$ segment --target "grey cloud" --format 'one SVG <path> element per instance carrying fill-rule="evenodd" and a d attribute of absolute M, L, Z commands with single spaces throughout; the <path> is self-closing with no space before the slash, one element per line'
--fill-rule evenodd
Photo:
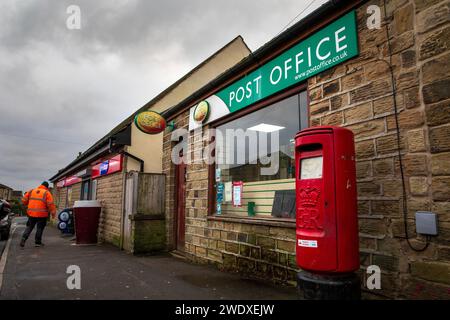
<path fill-rule="evenodd" d="M 52 175 L 75 158 L 79 151 L 83 151 L 100 138 L 121 121 L 191 69 L 240 33 L 252 49 L 256 49 L 277 34 L 286 23 L 305 7 L 306 3 L 293 0 L 280 0 L 243 1 L 231 0 L 211 1 L 201 0 L 169 1 L 51 0 L 29 1 L 3 0 L 0 4 L 0 20 L 2 24 L 0 31 L 0 182 L 16 188 L 29 188 Z M 68 30 L 66 26 L 66 9 L 71 4 L 80 5 L 82 30 Z"/>

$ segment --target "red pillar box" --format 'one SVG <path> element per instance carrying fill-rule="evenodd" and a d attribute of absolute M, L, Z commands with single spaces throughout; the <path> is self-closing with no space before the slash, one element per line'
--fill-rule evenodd
<path fill-rule="evenodd" d="M 76 244 L 97 244 L 97 234 L 98 228 L 101 209 L 100 201 L 91 200 L 93 201 L 87 200 L 89 201 L 76 201 L 73 208 L 75 225 L 76 239 Z"/>

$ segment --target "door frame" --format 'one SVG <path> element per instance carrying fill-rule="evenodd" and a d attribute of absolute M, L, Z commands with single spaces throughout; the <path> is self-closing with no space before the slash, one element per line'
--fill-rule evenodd
<path fill-rule="evenodd" d="M 174 233 L 174 237 L 175 241 L 174 245 L 174 249 L 181 252 L 185 252 L 185 229 L 186 207 L 186 184 L 187 166 L 183 159 L 180 164 L 175 165 L 175 202 Z M 182 183 L 180 177 L 181 172 L 184 172 L 184 178 Z M 183 196 L 179 193 L 184 191 Z M 180 196 L 181 198 L 182 201 L 180 201 Z"/>

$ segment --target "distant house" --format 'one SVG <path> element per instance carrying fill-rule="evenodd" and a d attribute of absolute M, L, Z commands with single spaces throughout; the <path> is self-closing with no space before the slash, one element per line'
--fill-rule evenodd
<path fill-rule="evenodd" d="M 0 185 L 0 199 L 9 199 L 11 198 L 11 194 L 13 190 L 13 189 L 5 185 L 1 184 Z"/>
<path fill-rule="evenodd" d="M 23 191 L 19 190 L 13 190 L 11 193 L 10 200 L 15 200 L 20 201 L 23 196 Z"/>

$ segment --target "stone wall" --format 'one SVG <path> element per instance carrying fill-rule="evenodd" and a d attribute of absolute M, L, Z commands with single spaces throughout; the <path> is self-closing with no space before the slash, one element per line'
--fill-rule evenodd
<path fill-rule="evenodd" d="M 415 233 L 414 213 L 419 210 L 433 211 L 439 215 L 439 235 L 432 238 L 429 248 L 420 254 L 408 248 L 403 225 L 402 190 L 397 143 L 391 77 L 387 63 L 389 52 L 385 27 L 369 30 L 365 23 L 367 6 L 373 4 L 383 5 L 383 1 L 373 1 L 357 10 L 360 56 L 308 80 L 310 100 L 311 125 L 335 125 L 347 127 L 354 132 L 356 141 L 361 259 L 362 268 L 372 264 L 380 265 L 382 272 L 382 290 L 376 293 L 393 298 L 449 298 L 450 272 L 449 254 L 450 234 L 450 95 L 449 7 L 450 1 L 388 0 L 387 12 L 389 21 L 388 27 L 392 51 L 392 62 L 397 90 L 396 101 L 399 112 L 400 142 L 407 191 L 408 221 L 409 236 L 414 247 L 421 248 L 425 243 L 425 238 Z"/>
<path fill-rule="evenodd" d="M 380 266 L 382 273 L 382 289 L 369 292 L 387 298 L 450 298 L 450 158 L 450 126 L 449 15 L 450 1 L 387 0 L 388 27 L 392 51 L 392 62 L 397 93 L 395 97 L 399 113 L 400 141 L 407 195 L 407 223 L 411 242 L 416 248 L 425 245 L 425 237 L 415 234 L 414 213 L 418 210 L 431 210 L 439 215 L 439 236 L 431 238 L 431 243 L 425 252 L 416 252 L 410 249 L 405 239 L 402 205 L 402 185 L 398 155 L 391 76 L 387 62 L 389 53 L 385 27 L 369 30 L 366 25 L 367 5 L 378 4 L 383 12 L 383 1 L 371 1 L 357 9 L 360 55 L 308 80 L 310 125 L 335 125 L 347 127 L 355 133 L 357 160 L 358 198 L 362 283 L 365 284 L 365 267 L 374 264 Z M 260 225 L 219 220 L 208 218 L 208 167 L 204 164 L 189 164 L 187 171 L 186 216 L 186 254 L 191 260 L 201 263 L 210 263 L 226 270 L 239 272 L 260 278 L 293 283 L 296 270 L 295 261 L 295 234 L 293 225 Z M 175 244 L 174 221 L 175 213 L 175 168 L 170 159 L 171 148 L 170 133 L 165 133 L 163 171 L 166 175 L 166 210 L 168 248 L 173 249 Z M 198 154 L 210 138 L 190 135 L 191 155 Z M 188 111 L 174 119 L 177 128 L 187 127 Z"/>
<path fill-rule="evenodd" d="M 113 174 L 107 176 L 98 178 L 97 193 L 97 200 L 102 204 L 102 209 L 99 226 L 98 238 L 100 242 L 107 242 L 119 247 L 121 244 L 121 234 L 123 211 L 123 202 L 124 182 L 125 174 L 121 172 Z"/>

